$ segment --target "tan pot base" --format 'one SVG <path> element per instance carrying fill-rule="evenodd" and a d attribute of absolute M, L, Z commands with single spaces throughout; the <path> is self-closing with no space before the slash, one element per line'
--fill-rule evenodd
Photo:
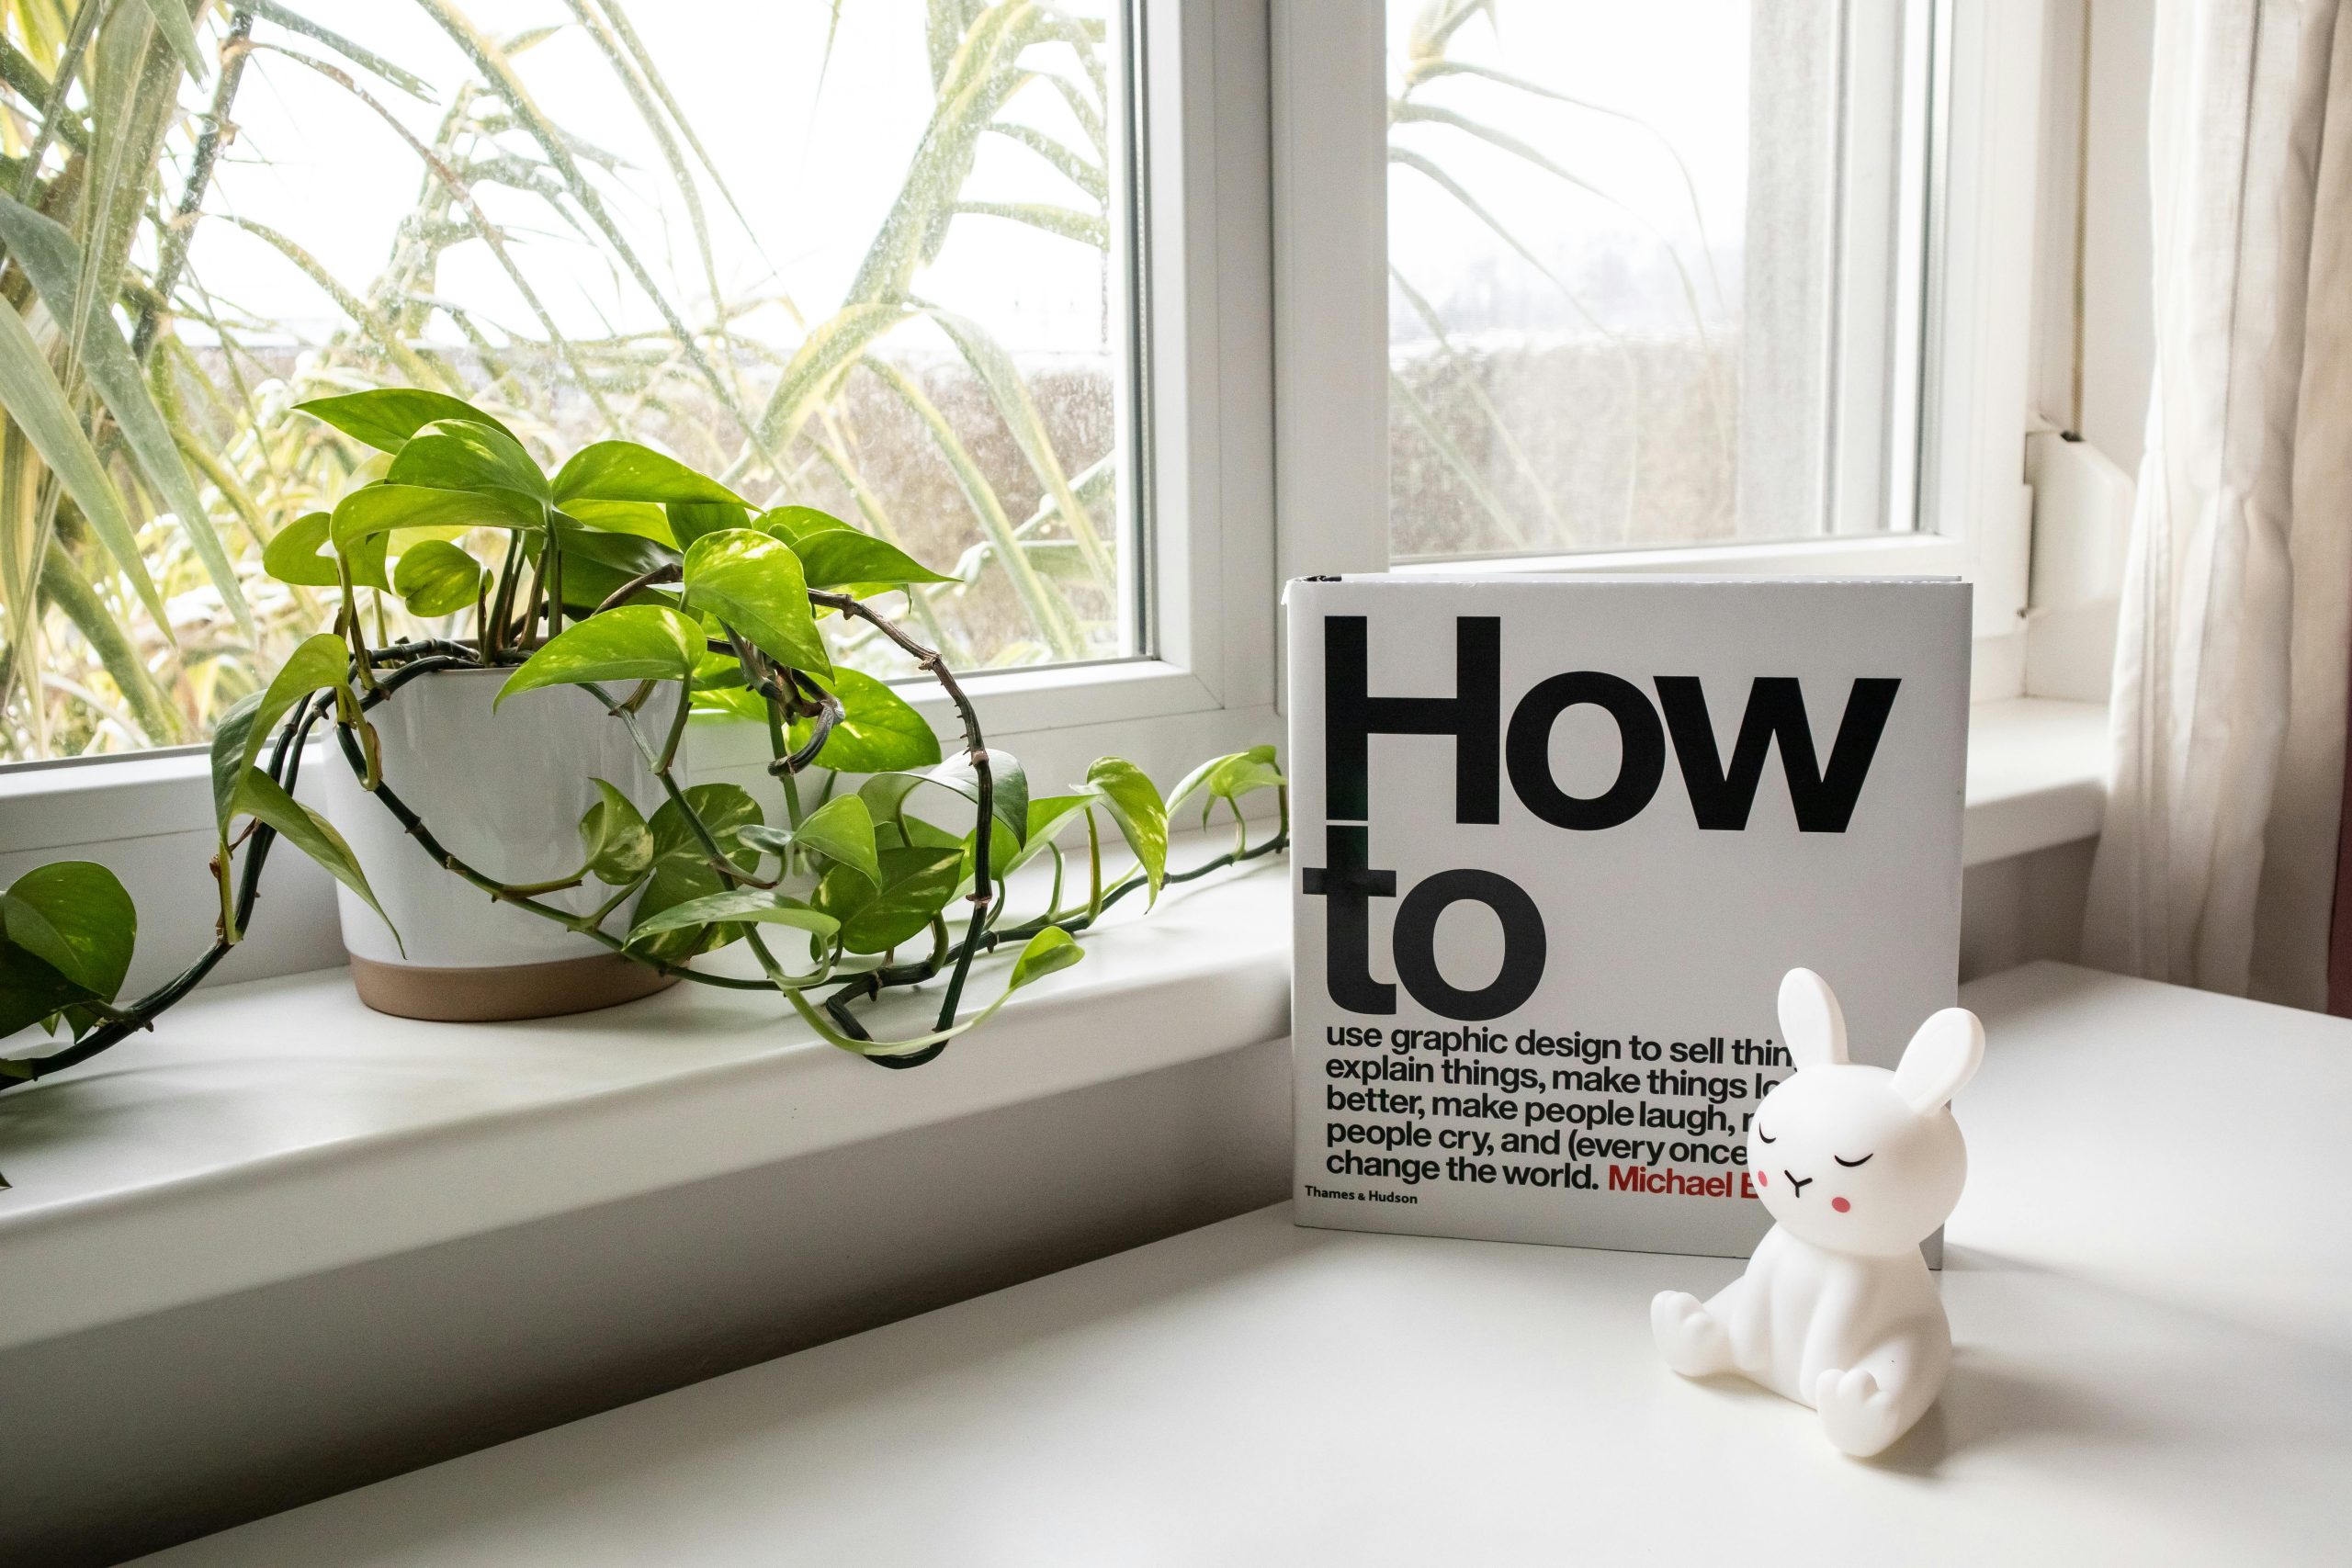
<path fill-rule="evenodd" d="M 608 953 L 541 964 L 490 967 L 417 967 L 388 964 L 351 955 L 348 961 L 358 996 L 371 1010 L 396 1016 L 435 1021 L 499 1021 L 560 1016 L 600 1009 L 653 995 L 676 984 L 676 978 Z"/>

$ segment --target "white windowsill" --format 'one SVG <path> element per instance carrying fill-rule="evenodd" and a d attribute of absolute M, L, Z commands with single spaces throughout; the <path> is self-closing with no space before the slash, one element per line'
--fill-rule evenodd
<path fill-rule="evenodd" d="M 317 972 L 201 991 L 145 1036 L 51 1082 L 0 1096 L 0 1168 L 17 1188 L 0 1194 L 0 1348 L 1080 1088 L 1260 1043 L 1287 1032 L 1290 935 L 1285 866 L 1266 861 L 1170 892 L 1147 920 L 1131 902 L 1089 939 L 1087 962 L 1017 998 L 993 1025 L 922 1069 L 889 1073 L 821 1044 L 769 997 L 685 987 L 625 1009 L 541 1022 L 456 1028 L 383 1018 L 361 1008 L 340 970 Z M 2098 705 L 2016 700 L 1973 709 L 1964 848 L 1970 865 L 2086 838 L 2098 829 L 2106 718 Z M 924 998 L 908 998 L 878 1015 L 877 1030 L 922 1029 Z M 975 976 L 976 995 L 1001 982 L 1001 961 Z M 1180 846 L 1179 864 L 1213 851 Z"/>

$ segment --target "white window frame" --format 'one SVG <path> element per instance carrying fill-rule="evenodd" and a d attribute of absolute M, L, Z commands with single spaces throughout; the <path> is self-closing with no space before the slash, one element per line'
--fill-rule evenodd
<path fill-rule="evenodd" d="M 1116 752 L 1169 782 L 1204 757 L 1280 739 L 1273 651 L 1276 593 L 1265 0 L 1130 0 L 1139 38 L 1142 209 L 1129 217 L 1144 237 L 1143 477 L 1150 496 L 1141 542 L 1149 558 L 1148 651 L 1136 658 L 1053 668 L 959 673 L 990 743 L 1016 753 L 1039 784 L 1078 780 L 1093 758 Z M 45 860 L 91 857 L 116 868 L 149 917 L 141 952 L 200 945 L 205 859 L 210 818 L 208 759 L 199 747 L 0 770 L 0 885 Z M 265 913 L 220 977 L 251 978 L 334 962 L 332 887 L 295 856 L 272 861 Z M 691 730 L 684 762 L 693 776 L 752 784 L 769 799 L 765 739 L 754 725 Z M 953 712 L 927 682 L 902 690 L 944 737 L 957 734 Z"/>
<path fill-rule="evenodd" d="M 1387 570 L 1385 24 L 1375 0 L 1131 0 L 1141 32 L 1148 350 L 1143 356 L 1151 650 L 1135 660 L 968 676 L 989 739 L 1015 752 L 1040 781 L 1076 778 L 1093 757 L 1116 751 L 1166 780 L 1204 756 L 1281 738 L 1278 591 L 1292 576 Z M 2044 0 L 1948 0 L 1941 9 L 1943 73 L 1923 400 L 1927 459 L 1920 532 L 1493 561 L 1492 570 L 1964 574 L 1975 581 L 1980 695 L 2008 695 L 2007 670 L 2021 671 L 2030 505 L 2023 468 Z M 201 854 L 210 824 L 206 758 L 187 750 L 0 772 L 0 884 L 43 860 L 95 857 L 116 866 L 149 916 L 141 952 L 196 944 L 210 911 Z M 296 856 L 277 858 L 267 912 L 220 978 L 254 977 L 334 961 L 331 885 Z M 764 742 L 741 728 L 695 731 L 687 764 L 699 777 L 763 781 Z M 944 704 L 917 686 L 908 693 L 944 734 L 952 731 Z"/>
<path fill-rule="evenodd" d="M 1927 169 L 1924 324 L 1915 374 L 1897 378 L 1918 389 L 1917 515 L 1893 519 L 1905 532 L 1831 535 L 1789 543 L 1744 543 L 1398 564 L 1398 571 L 1962 575 L 1975 584 L 1974 628 L 1979 640 L 2022 637 L 2031 496 L 2024 479 L 2044 0 L 1908 1 L 1931 25 L 1910 28 L 1907 42 L 1931 92 Z M 1272 0 L 1277 480 L 1284 576 L 1391 570 L 1387 538 L 1385 6 Z"/>

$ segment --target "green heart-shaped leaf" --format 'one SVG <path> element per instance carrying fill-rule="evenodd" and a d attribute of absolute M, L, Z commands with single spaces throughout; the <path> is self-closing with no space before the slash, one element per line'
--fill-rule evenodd
<path fill-rule="evenodd" d="M 576 498 L 563 503 L 562 511 L 570 519 L 593 531 L 635 536 L 673 548 L 677 543 L 665 508 L 647 502 Z"/>
<path fill-rule="evenodd" d="M 272 778 L 256 769 L 248 769 L 236 795 L 233 809 L 265 822 L 350 889 L 379 915 L 405 952 L 398 932 L 383 911 L 347 842 L 322 817 L 291 798 Z"/>
<path fill-rule="evenodd" d="M 345 558 L 356 558 L 362 541 L 404 528 L 485 526 L 513 530 L 538 530 L 546 526 L 545 508 L 512 490 L 457 491 L 381 483 L 364 486 L 344 498 L 334 509 L 331 534 L 335 551 Z"/>
<path fill-rule="evenodd" d="M 862 870 L 837 862 L 820 879 L 814 899 L 815 907 L 841 920 L 840 939 L 846 952 L 863 954 L 880 953 L 920 934 L 954 897 L 962 881 L 963 856 L 959 846 L 941 849 L 888 849 L 878 854 L 878 876 L 870 880 Z"/>
<path fill-rule="evenodd" d="M 771 890 L 747 887 L 703 897 L 670 907 L 633 926 L 628 940 L 633 945 L 652 937 L 677 931 L 713 925 L 749 922 L 783 925 L 803 930 L 819 938 L 829 938 L 840 928 L 837 920 L 798 900 Z"/>
<path fill-rule="evenodd" d="M 786 541 L 800 558 L 809 588 L 850 588 L 867 590 L 960 581 L 923 567 L 895 545 L 855 529 L 837 518 L 808 507 L 786 507 L 762 514 L 755 525 Z"/>
<path fill-rule="evenodd" d="M 447 615 L 475 604 L 485 574 L 471 556 L 453 543 L 428 539 L 409 547 L 397 561 L 391 584 L 412 613 L 424 618 Z"/>
<path fill-rule="evenodd" d="M 741 503 L 672 502 L 663 507 L 673 542 L 683 549 L 706 534 L 749 527 L 750 508 Z"/>
<path fill-rule="evenodd" d="M 1167 809 L 1156 787 L 1139 767 L 1123 759 L 1103 757 L 1089 767 L 1086 783 L 1101 793 L 1102 801 L 1145 872 L 1153 900 L 1164 881 L 1169 843 Z"/>
<path fill-rule="evenodd" d="M 110 1002 L 121 987 L 134 951 L 137 919 L 135 905 L 112 872 L 96 863 L 72 861 L 49 863 L 28 871 L 0 895 L 0 930 L 7 942 L 40 960 L 87 998 Z"/>
<path fill-rule="evenodd" d="M 554 495 L 559 504 L 576 498 L 667 503 L 741 503 L 741 499 L 725 486 L 671 457 L 635 443 L 609 439 L 582 448 L 563 465 L 554 482 Z"/>
<path fill-rule="evenodd" d="M 277 532 L 265 547 L 263 557 L 264 569 L 276 580 L 294 586 L 334 587 L 341 581 L 334 561 L 320 551 L 329 539 L 332 518 L 327 512 L 311 512 L 301 516 Z"/>
<path fill-rule="evenodd" d="M 1080 962 L 1085 953 L 1069 932 L 1058 926 L 1048 926 L 1032 938 L 1016 959 L 1008 984 L 1008 993 Z"/>
<path fill-rule="evenodd" d="M 349 655 L 339 637 L 322 632 L 296 646 L 264 692 L 241 700 L 218 720 L 210 745 L 210 769 L 217 830 L 225 843 L 227 827 L 246 773 L 256 766 L 262 749 L 289 710 L 313 692 L 344 684 L 349 671 Z"/>
<path fill-rule="evenodd" d="M 555 685 L 639 680 L 673 680 L 683 682 L 691 678 L 707 644 L 700 626 L 685 615 L 659 606 L 628 604 L 571 625 L 534 653 L 503 684 L 493 705 L 525 691 Z"/>
<path fill-rule="evenodd" d="M 650 823 L 653 847 L 651 871 L 633 915 L 639 922 L 691 900 L 728 891 L 706 848 L 674 799 L 658 808 Z M 729 863 L 748 874 L 757 870 L 758 853 L 741 842 L 741 832 L 763 820 L 757 801 L 740 786 L 724 783 L 692 786 L 684 792 L 684 798 L 710 832 Z M 675 962 L 725 943 L 733 935 L 722 926 L 699 924 L 654 934 L 639 951 L 665 962 Z"/>
<path fill-rule="evenodd" d="M 790 548 L 769 536 L 742 528 L 706 535 L 695 539 L 684 553 L 684 576 L 686 605 L 718 617 L 780 664 L 822 675 L 831 672 L 831 660 L 814 618 L 799 562 Z"/>
<path fill-rule="evenodd" d="M 842 773 L 865 773 L 920 769 L 936 764 L 943 759 L 939 739 L 926 720 L 888 684 L 862 671 L 842 666 L 823 682 L 842 704 L 842 715 L 815 759 L 817 765 Z M 791 727 L 791 742 L 796 749 L 808 741 L 814 721 L 802 718 Z"/>
<path fill-rule="evenodd" d="M 487 425 L 511 436 L 512 433 L 492 417 L 455 397 L 416 389 L 384 389 L 311 400 L 294 406 L 379 450 L 396 453 L 420 427 L 437 420 L 461 419 Z"/>
<path fill-rule="evenodd" d="M 397 453 L 384 479 L 388 484 L 477 492 L 508 491 L 543 504 L 551 497 L 548 479 L 525 448 L 502 428 L 473 420 L 444 418 L 421 427 Z"/>
<path fill-rule="evenodd" d="M 794 834 L 795 844 L 856 871 L 878 886 L 881 874 L 873 820 L 864 799 L 853 795 L 833 798 L 808 815 Z"/>
<path fill-rule="evenodd" d="M 1000 874 L 1009 874 L 1047 849 L 1058 834 L 1080 819 L 1088 807 L 1102 798 L 1097 792 L 1091 790 L 1033 800 L 1029 806 L 1026 835 L 1013 855 L 1002 865 Z"/>
<path fill-rule="evenodd" d="M 979 798 L 978 776 L 967 754 L 960 753 L 932 768 L 917 772 L 895 771 L 875 774 L 863 783 L 858 790 L 877 820 L 897 820 L 903 816 L 907 798 L 923 784 L 938 784 L 977 805 Z M 990 749 L 992 814 L 1017 844 L 1025 839 L 1028 818 L 1028 788 L 1025 771 L 1015 757 L 1001 749 Z"/>
<path fill-rule="evenodd" d="M 592 779 L 600 797 L 583 815 L 577 825 L 586 856 L 584 872 L 611 886 L 628 886 L 642 878 L 650 870 L 654 855 L 653 840 L 650 828 L 633 802 L 616 787 L 602 778 Z"/>

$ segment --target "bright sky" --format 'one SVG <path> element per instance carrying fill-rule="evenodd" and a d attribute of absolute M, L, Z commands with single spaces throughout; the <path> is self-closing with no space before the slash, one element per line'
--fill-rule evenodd
<path fill-rule="evenodd" d="M 788 294 L 810 318 L 831 312 L 888 211 L 932 108 L 921 3 L 871 0 L 843 6 L 827 64 L 832 0 L 624 0 L 628 14 L 749 221 L 749 232 L 705 180 L 704 195 L 723 291 L 737 298 Z M 417 156 L 379 116 L 342 86 L 280 55 L 256 54 L 235 110 L 241 134 L 210 205 L 286 233 L 356 293 L 381 271 L 424 176 Z M 518 72 L 549 118 L 625 165 L 600 181 L 617 222 L 690 321 L 707 318 L 708 286 L 658 144 L 565 0 L 456 0 L 484 32 L 503 39 L 547 24 L 561 29 L 515 57 Z M 1016 351 L 1102 352 L 1104 341 L 1102 259 L 1083 244 L 992 218 L 961 218 L 941 262 L 920 280 L 928 296 L 978 314 Z M 510 232 L 520 264 L 569 333 L 656 328 L 661 319 L 639 289 L 610 269 L 596 248 L 550 223 L 544 202 L 492 187 L 482 204 Z M 302 13 L 435 84 L 443 104 L 427 105 L 372 77 L 360 83 L 422 141 L 432 142 L 451 88 L 474 74 L 463 53 L 421 7 L 400 0 L 302 0 Z M 201 228 L 194 259 L 203 283 L 221 296 L 316 333 L 343 319 L 327 296 L 263 241 L 223 222 Z M 1086 207 L 1091 200 L 1031 151 L 985 136 L 968 197 Z M 473 242 L 445 256 L 439 290 L 524 336 L 540 335 L 525 304 L 484 246 Z M 1042 80 L 1016 96 L 1013 115 L 1092 154 L 1078 122 Z M 1080 78 L 1074 51 L 1053 45 L 1031 51 L 1028 62 Z M 335 61 L 324 48 L 262 21 L 255 37 Z M 789 344 L 799 332 L 777 310 L 753 329 Z"/>
<path fill-rule="evenodd" d="M 1669 241 L 1692 272 L 1710 320 L 1736 318 L 1747 183 L 1749 0 L 1501 0 L 1497 21 L 1474 17 L 1453 37 L 1448 57 L 1531 81 L 1580 103 L 1566 104 L 1483 80 L 1453 78 L 1422 85 L 1414 101 L 1450 108 L 1537 149 L 1594 189 L 1582 190 L 1457 129 L 1430 125 L 1401 127 L 1397 140 L 1440 164 L 1616 329 L 1689 324 L 1664 244 Z M 1591 329 L 1512 247 L 1420 173 L 1391 169 L 1389 259 L 1453 322 L 1583 334 Z M 1392 93 L 1422 0 L 1388 0 Z M 1719 296 L 1706 273 L 1709 259 L 1723 288 Z"/>
<path fill-rule="evenodd" d="M 1479 80 L 1438 83 L 1418 95 L 1537 146 L 1597 189 L 1582 192 L 1457 130 L 1407 127 L 1399 140 L 1442 163 L 1615 329 L 1672 328 L 1682 308 L 1667 246 L 1690 269 L 1710 318 L 1736 318 L 1747 185 L 1748 0 L 1502 0 L 1498 23 L 1476 18 L 1456 35 L 1452 55 L 1531 79 L 1590 107 L 1560 104 Z M 859 0 L 843 6 L 826 62 L 834 0 L 625 0 L 630 16 L 750 221 L 748 231 L 704 183 L 722 292 L 790 299 L 810 318 L 831 313 L 888 209 L 932 107 L 920 0 Z M 381 271 L 424 176 L 415 155 L 366 104 L 291 60 L 257 54 L 235 112 L 241 131 L 211 205 L 284 232 L 356 293 Z M 549 118 L 624 164 L 600 183 L 626 234 L 691 321 L 707 317 L 708 288 L 659 147 L 565 0 L 456 0 L 485 32 L 506 39 L 537 26 L 560 29 L 516 56 L 517 68 Z M 1087 246 L 994 218 L 965 218 L 922 286 L 930 296 L 979 316 L 1016 352 L 1105 353 L 1105 265 Z M 1398 170 L 1391 179 L 1390 257 L 1457 324 L 1582 333 L 1589 325 L 1507 243 L 1420 175 Z M 652 305 L 592 246 L 551 223 L 542 201 L 492 187 L 481 198 L 567 333 L 658 328 Z M 194 260 L 201 281 L 223 297 L 316 336 L 343 320 L 328 296 L 262 240 L 222 222 L 200 229 Z M 447 91 L 473 73 L 456 43 L 410 0 L 302 0 L 305 13 Z M 1025 148 L 983 137 L 971 197 L 1085 207 L 1089 199 Z M 438 289 L 520 336 L 541 331 L 485 247 L 471 242 L 444 256 Z M 1015 99 L 1017 117 L 1079 148 L 1087 140 L 1048 84 L 1036 82 Z M 432 141 L 443 110 L 365 76 L 361 83 L 421 140 Z M 789 344 L 800 332 L 775 308 L 747 324 L 764 338 Z M 1424 0 L 1388 0 L 1392 56 Z M 1032 51 L 1031 62 L 1078 75 L 1074 54 L 1058 47 Z M 262 22 L 256 37 L 325 56 L 323 48 Z"/>

